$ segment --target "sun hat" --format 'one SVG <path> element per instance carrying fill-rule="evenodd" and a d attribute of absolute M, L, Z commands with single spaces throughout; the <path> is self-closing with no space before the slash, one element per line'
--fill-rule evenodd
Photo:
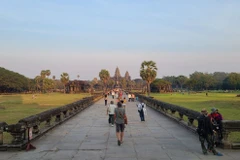
<path fill-rule="evenodd" d="M 211 110 L 212 113 L 216 111 L 216 108 L 213 107 Z"/>
<path fill-rule="evenodd" d="M 200 111 L 203 112 L 207 112 L 206 108 L 204 108 Z"/>

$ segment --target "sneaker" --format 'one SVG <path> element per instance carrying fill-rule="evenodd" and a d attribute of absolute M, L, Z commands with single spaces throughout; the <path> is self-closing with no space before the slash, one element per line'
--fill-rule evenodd
<path fill-rule="evenodd" d="M 122 145 L 121 144 L 120 140 L 118 140 L 118 146 Z"/>
<path fill-rule="evenodd" d="M 111 126 L 114 127 L 113 123 Z"/>
<path fill-rule="evenodd" d="M 214 155 L 218 156 L 222 156 L 224 155 L 218 152 Z"/>

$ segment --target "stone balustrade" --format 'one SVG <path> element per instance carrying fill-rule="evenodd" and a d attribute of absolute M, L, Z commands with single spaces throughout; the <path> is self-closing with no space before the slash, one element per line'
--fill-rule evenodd
<path fill-rule="evenodd" d="M 102 94 L 100 93 L 101 94 L 96 94 L 89 97 L 84 98 L 76 102 L 63 106 L 45 111 L 38 114 L 27 117 L 20 120 L 15 124 L 11 124 L 9 125 L 4 122 L 0 122 L 0 150 L 7 150 L 15 148 L 21 150 L 19 149 L 24 149 L 29 141 L 37 138 L 41 136 L 48 131 L 58 125 L 69 119 L 75 115 L 91 105 L 96 101 L 102 98 Z M 5 132 L 9 133 L 12 137 L 12 141 L 9 143 L 5 143 L 3 133 Z M 32 133 L 30 134 L 29 135 L 31 129 Z"/>
<path fill-rule="evenodd" d="M 196 129 L 196 124 L 198 124 L 193 122 L 197 121 L 198 117 L 200 116 L 200 112 L 185 108 L 177 105 L 171 104 L 157 100 L 152 97 L 148 97 L 137 93 L 135 93 L 136 97 L 141 101 L 142 101 L 148 106 L 158 111 L 172 119 L 184 126 L 193 132 L 197 134 Z M 229 148 L 240 149 L 240 143 L 236 142 L 230 142 L 228 138 L 229 134 L 233 132 L 237 132 L 240 133 L 240 120 L 224 120 L 222 121 L 223 125 L 223 138 L 222 143 L 220 146 L 223 148 Z"/>

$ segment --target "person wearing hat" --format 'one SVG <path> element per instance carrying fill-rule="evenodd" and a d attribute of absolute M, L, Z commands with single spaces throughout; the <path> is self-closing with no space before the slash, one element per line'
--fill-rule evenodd
<path fill-rule="evenodd" d="M 204 107 L 201 111 L 201 115 L 202 116 L 198 117 L 198 125 L 197 132 L 199 135 L 199 139 L 201 143 L 201 146 L 203 154 L 205 155 L 207 154 L 207 150 L 205 144 L 204 145 L 205 139 L 207 142 L 209 151 L 211 151 L 214 155 L 221 156 L 222 156 L 222 154 L 216 151 L 214 147 L 213 136 L 213 135 L 215 131 L 213 129 L 211 119 L 208 115 L 208 113 L 206 109 Z"/>
<path fill-rule="evenodd" d="M 222 122 L 223 118 L 221 114 L 219 112 L 217 108 L 216 107 L 215 114 L 214 118 L 213 123 L 214 121 L 213 125 L 216 129 L 217 135 L 215 139 L 215 143 L 217 147 L 221 142 L 223 138 L 222 129 Z"/>

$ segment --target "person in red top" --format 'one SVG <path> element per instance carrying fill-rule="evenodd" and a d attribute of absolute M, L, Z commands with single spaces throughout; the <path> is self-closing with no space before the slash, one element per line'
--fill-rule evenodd
<path fill-rule="evenodd" d="M 222 116 L 218 111 L 218 109 L 214 108 L 212 108 L 211 111 L 212 111 L 211 114 L 207 115 L 211 118 L 212 126 L 213 124 L 213 129 L 216 131 L 217 135 L 214 139 L 215 139 L 215 143 L 216 145 L 220 144 L 221 141 L 223 137 L 222 134 Z"/>

